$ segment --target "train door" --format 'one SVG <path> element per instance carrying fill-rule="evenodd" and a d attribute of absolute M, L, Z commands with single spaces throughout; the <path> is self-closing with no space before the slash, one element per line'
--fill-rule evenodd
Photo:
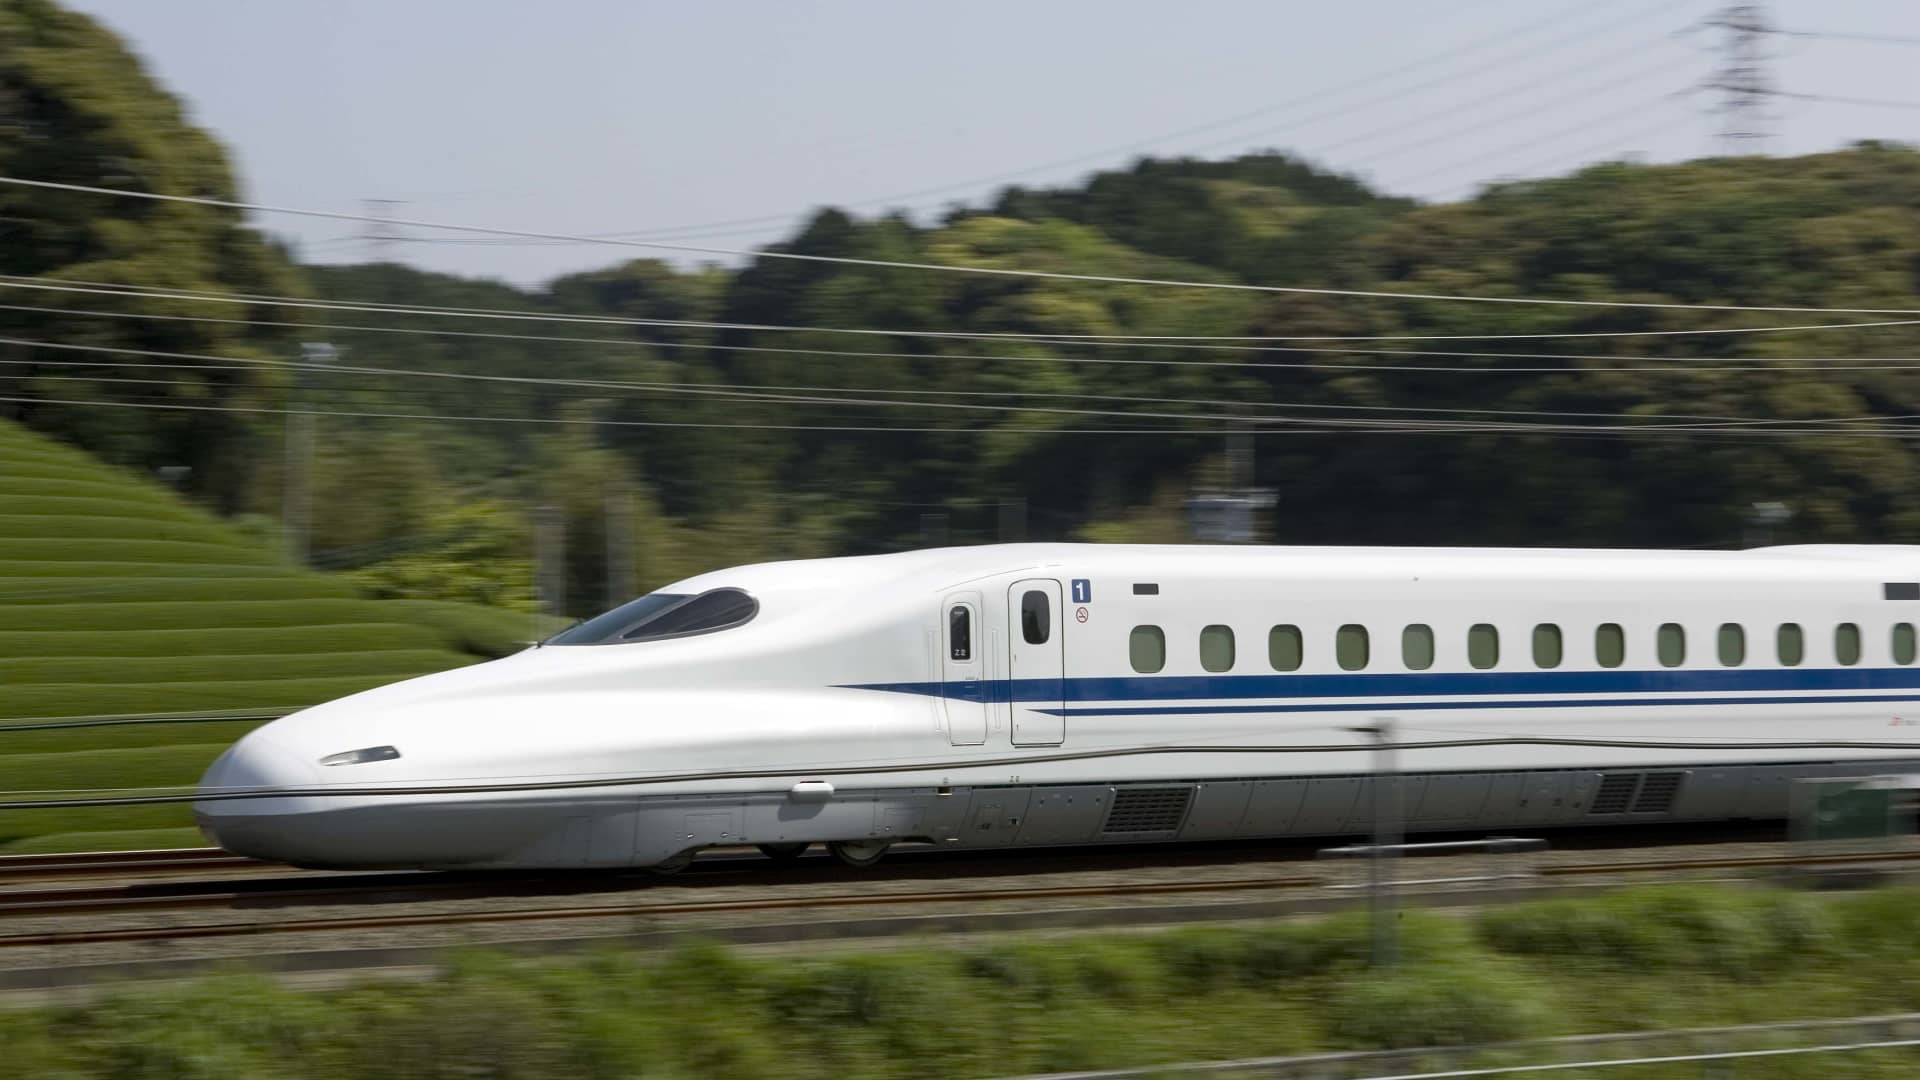
<path fill-rule="evenodd" d="M 986 636 L 980 618 L 982 607 L 979 593 L 957 593 L 946 598 L 943 609 L 942 699 L 949 740 L 954 745 L 978 745 L 985 743 L 988 723 L 988 681 L 984 678 Z"/>
<path fill-rule="evenodd" d="M 1034 579 L 1015 583 L 1010 590 L 1008 603 L 1011 693 L 1011 741 L 1016 745 L 1059 745 L 1064 739 L 1064 650 L 1060 583 L 1054 580 Z"/>

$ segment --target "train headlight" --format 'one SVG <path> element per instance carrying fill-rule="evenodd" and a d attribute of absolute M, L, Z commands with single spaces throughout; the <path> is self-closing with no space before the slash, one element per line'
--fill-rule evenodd
<path fill-rule="evenodd" d="M 402 756 L 396 747 L 389 745 L 357 749 L 333 754 L 321 758 L 319 763 L 324 766 L 334 766 L 393 760 Z"/>

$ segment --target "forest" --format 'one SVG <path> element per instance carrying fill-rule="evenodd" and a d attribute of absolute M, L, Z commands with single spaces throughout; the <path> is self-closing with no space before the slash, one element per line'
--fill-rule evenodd
<path fill-rule="evenodd" d="M 606 267 L 525 288 L 382 263 L 315 265 L 235 209 L 0 185 L 0 413 L 120 465 L 172 475 L 203 505 L 270 534 L 287 481 L 282 448 L 290 410 L 314 419 L 312 562 L 353 573 L 377 596 L 523 602 L 540 520 L 565 537 L 568 614 L 720 564 L 1000 540 L 1185 541 L 1191 494 L 1239 482 L 1275 492 L 1258 530 L 1271 543 L 1730 547 L 1753 541 L 1756 504 L 1780 504 L 1768 541 L 1920 543 L 1912 420 L 1920 411 L 1913 318 L 1727 308 L 1920 309 L 1920 151 L 1890 142 L 1808 156 L 1599 163 L 1557 178 L 1491 185 L 1463 202 L 1420 205 L 1279 149 L 1225 161 L 1141 159 L 1057 188 L 1008 188 L 929 220 L 822 209 L 768 253 L 1112 277 L 1348 290 L 1373 296 L 1265 292 L 963 273 L 767 257 L 705 262 L 608 246 Z M 110 32 L 45 0 L 0 0 L 0 176 L 231 200 L 246 194 L 224 151 Z M 1404 294 L 1633 302 L 1627 307 L 1405 300 Z M 329 363 L 295 366 L 311 341 L 335 347 Z"/>

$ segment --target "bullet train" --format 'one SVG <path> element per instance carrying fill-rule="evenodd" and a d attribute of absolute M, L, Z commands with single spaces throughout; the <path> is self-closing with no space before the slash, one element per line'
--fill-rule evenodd
<path fill-rule="evenodd" d="M 779 859 L 823 843 L 847 864 L 866 865 L 903 840 L 963 848 L 1356 834 L 1368 830 L 1381 744 L 1392 748 L 1394 781 L 1408 830 L 1500 830 L 1614 823 L 1784 818 L 1796 779 L 1920 772 L 1920 546 L 1801 546 L 1731 552 L 1036 545 L 959 548 L 746 566 L 700 575 L 630 602 L 510 657 L 378 688 L 280 718 L 246 735 L 209 769 L 195 798 L 196 819 L 213 842 L 235 853 L 317 867 L 529 868 L 682 866 L 704 847 L 752 845 Z"/>

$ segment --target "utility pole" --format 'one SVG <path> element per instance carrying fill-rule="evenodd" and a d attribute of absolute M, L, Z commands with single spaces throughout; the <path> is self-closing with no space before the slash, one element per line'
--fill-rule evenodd
<path fill-rule="evenodd" d="M 1703 25 L 1724 31 L 1719 47 L 1722 62 L 1705 87 L 1721 92 L 1719 144 L 1723 155 L 1765 154 L 1765 143 L 1773 134 L 1773 120 L 1765 99 L 1778 93 L 1768 74 L 1765 37 L 1778 32 L 1769 20 L 1763 3 L 1730 3 L 1705 21 Z"/>
<path fill-rule="evenodd" d="M 626 477 L 620 476 L 615 478 L 606 493 L 605 572 L 606 608 L 610 610 L 634 598 L 635 590 L 633 575 L 634 558 L 632 534 L 633 501 Z"/>
<path fill-rule="evenodd" d="M 1012 496 L 1000 500 L 998 529 L 1000 541 L 1004 543 L 1025 542 L 1027 538 L 1027 499 L 1023 496 Z"/>
<path fill-rule="evenodd" d="M 1262 516 L 1277 503 L 1277 493 L 1274 489 L 1254 487 L 1254 441 L 1251 433 L 1239 432 L 1227 436 L 1225 482 L 1221 487 L 1203 488 L 1187 500 L 1189 531 L 1198 542 L 1243 544 L 1256 542 L 1263 535 Z"/>
<path fill-rule="evenodd" d="M 1391 967 L 1397 963 L 1397 928 L 1392 863 L 1401 842 L 1403 811 L 1398 771 L 1395 721 L 1390 717 L 1378 717 L 1369 725 L 1351 730 L 1370 736 L 1375 746 L 1375 763 L 1371 781 L 1374 834 L 1369 859 L 1369 905 L 1372 936 L 1372 959 L 1376 967 Z"/>
<path fill-rule="evenodd" d="M 547 615 L 562 616 L 566 614 L 565 521 L 562 509 L 551 503 L 545 503 L 535 511 L 535 582 L 537 605 Z"/>
<path fill-rule="evenodd" d="M 283 535 L 286 548 L 294 561 L 304 563 L 310 554 L 311 478 L 315 436 L 315 415 L 303 409 L 308 405 L 307 392 L 311 384 L 309 367 L 297 367 L 293 369 L 289 398 L 290 407 L 285 424 L 285 454 L 283 470 Z M 307 342 L 302 344 L 303 362 L 308 365 L 325 365 L 337 358 L 337 349 L 327 342 Z"/>
<path fill-rule="evenodd" d="M 370 262 L 394 262 L 395 243 L 408 239 L 391 220 L 405 203 L 401 200 L 385 199 L 364 199 L 363 204 L 366 220 L 361 232 L 361 240 L 365 246 L 366 256 Z"/>

